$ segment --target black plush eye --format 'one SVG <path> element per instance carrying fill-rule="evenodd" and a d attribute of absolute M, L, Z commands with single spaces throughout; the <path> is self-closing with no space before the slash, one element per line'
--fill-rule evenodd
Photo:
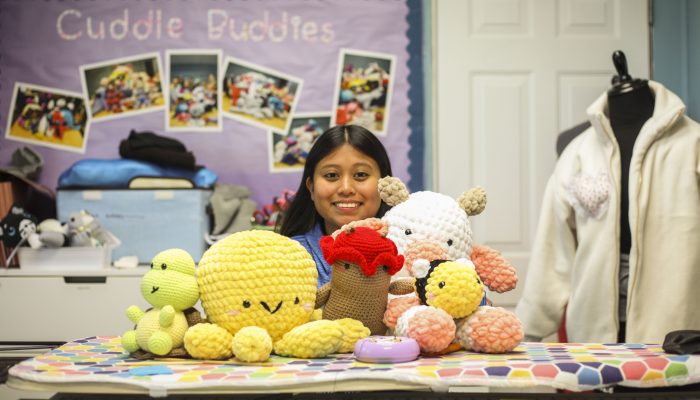
<path fill-rule="evenodd" d="M 244 308 L 248 308 L 252 305 L 251 304 L 248 300 L 244 300 L 243 303 Z"/>
<path fill-rule="evenodd" d="M 388 273 L 388 268 L 389 270 L 388 266 L 384 265 L 383 264 L 382 268 L 384 271 Z"/>
<path fill-rule="evenodd" d="M 295 297 L 294 305 L 295 304 L 299 304 L 300 301 L 298 297 Z"/>
<path fill-rule="evenodd" d="M 476 280 L 479 285 L 483 284 L 482 283 L 478 277 L 477 276 Z"/>
<path fill-rule="evenodd" d="M 162 270 L 166 270 L 167 268 L 167 266 L 164 262 L 162 265 L 161 263 L 161 268 Z"/>
<path fill-rule="evenodd" d="M 452 246 L 453 242 L 452 238 L 451 240 L 450 238 L 447 242 L 448 246 Z"/>
<path fill-rule="evenodd" d="M 440 289 L 444 288 L 446 284 L 445 283 L 444 281 L 440 281 L 438 285 Z"/>
<path fill-rule="evenodd" d="M 404 233 L 406 234 L 404 235 L 410 235 L 412 234 L 412 230 L 410 229 L 406 229 Z"/>
<path fill-rule="evenodd" d="M 347 270 L 351 269 L 350 268 L 350 264 L 349 263 L 346 263 L 342 266 Z"/>
<path fill-rule="evenodd" d="M 150 265 L 151 270 L 152 269 L 154 268 L 154 264 L 152 262 Z"/>

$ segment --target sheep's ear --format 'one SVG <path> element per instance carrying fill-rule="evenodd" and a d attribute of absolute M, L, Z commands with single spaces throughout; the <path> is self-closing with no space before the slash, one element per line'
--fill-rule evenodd
<path fill-rule="evenodd" d="M 404 183 L 398 177 L 387 176 L 379 180 L 378 185 L 379 193 L 382 200 L 387 204 L 391 206 L 394 206 L 406 201 L 409 197 L 409 193 Z"/>
<path fill-rule="evenodd" d="M 485 189 L 481 187 L 476 187 L 464 192 L 460 195 L 457 201 L 460 207 L 470 216 L 477 215 L 481 213 L 485 209 L 487 198 Z"/>

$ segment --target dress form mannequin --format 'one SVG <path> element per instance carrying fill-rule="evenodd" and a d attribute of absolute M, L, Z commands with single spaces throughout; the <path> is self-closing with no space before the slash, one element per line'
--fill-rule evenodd
<path fill-rule="evenodd" d="M 629 174 L 634 145 L 637 137 L 644 123 L 653 115 L 655 98 L 646 80 L 632 79 L 628 73 L 626 59 L 622 51 L 614 51 L 613 56 L 613 61 L 618 72 L 612 88 L 607 92 L 608 102 L 608 112 L 612 129 L 617 142 L 620 153 L 620 252 L 621 256 L 619 277 L 620 283 L 620 300 L 619 304 L 620 326 L 618 336 L 619 342 L 624 342 L 626 315 L 625 317 L 629 268 L 629 256 L 631 245 L 631 234 L 629 220 Z"/>

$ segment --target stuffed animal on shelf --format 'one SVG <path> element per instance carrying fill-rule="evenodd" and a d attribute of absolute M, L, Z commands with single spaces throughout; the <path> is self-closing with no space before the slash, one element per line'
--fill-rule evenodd
<path fill-rule="evenodd" d="M 411 274 L 414 264 L 421 264 L 424 270 L 431 260 L 450 260 L 467 259 L 474 263 L 477 273 L 482 281 L 490 290 L 501 293 L 511 290 L 517 285 L 517 274 L 515 268 L 496 251 L 485 246 L 472 246 L 472 232 L 468 217 L 479 214 L 484 210 L 486 203 L 486 192 L 481 188 L 474 188 L 463 193 L 456 201 L 450 197 L 436 192 L 422 191 L 410 194 L 401 180 L 395 177 L 386 177 L 379 180 L 379 189 L 382 200 L 393 207 L 385 215 L 382 219 L 389 227 L 388 238 L 394 241 L 400 254 L 404 255 L 405 261 L 403 275 Z"/>
<path fill-rule="evenodd" d="M 148 354 L 172 357 L 187 355 L 183 347 L 184 335 L 189 326 L 199 323 L 202 319 L 198 311 L 192 308 L 199 299 L 199 294 L 195 272 L 195 263 L 190 254 L 181 249 L 168 249 L 157 254 L 152 260 L 150 269 L 141 280 L 141 294 L 154 307 L 144 312 L 135 304 L 127 309 L 127 317 L 136 324 L 135 329 L 124 333 L 121 339 L 123 348 L 138 358 L 148 358 Z"/>
<path fill-rule="evenodd" d="M 411 337 L 416 340 L 424 353 L 442 353 L 454 350 L 460 346 L 452 346 L 453 340 L 466 349 L 478 352 L 495 353 L 508 352 L 517 346 L 523 338 L 522 324 L 513 313 L 499 307 L 479 306 L 485 290 L 471 262 L 465 261 L 461 262 L 438 260 L 433 260 L 426 271 L 421 272 L 421 277 L 416 279 L 416 291 L 422 305 L 413 307 L 403 312 L 396 322 L 394 329 L 395 335 Z"/>
<path fill-rule="evenodd" d="M 407 279 L 390 282 L 391 277 L 402 268 L 404 259 L 397 251 L 395 244 L 385 237 L 387 231 L 381 227 L 377 230 L 367 227 L 362 226 L 355 228 L 342 229 L 333 236 L 323 236 L 319 244 L 327 261 L 332 267 L 331 280 L 321 287 L 317 293 L 316 308 L 323 306 L 322 318 L 333 320 L 344 318 L 351 318 L 361 321 L 375 335 L 385 335 L 387 328 L 382 321 L 386 308 L 389 293 L 396 295 L 413 293 L 413 279 Z M 384 236 L 379 232 L 383 230 Z"/>
<path fill-rule="evenodd" d="M 35 216 L 26 212 L 23 207 L 16 204 L 13 204 L 9 211 L 0 222 L 0 239 L 7 247 L 16 247 L 21 245 L 28 240 L 29 236 L 36 231 L 37 220 Z"/>
<path fill-rule="evenodd" d="M 65 245 L 68 241 L 68 231 L 66 225 L 55 219 L 46 219 L 38 224 L 35 232 L 29 236 L 27 240 L 31 248 L 35 249 L 46 248 L 59 248 Z"/>
<path fill-rule="evenodd" d="M 312 257 L 298 242 L 273 232 L 264 230 L 240 231 L 218 241 L 205 252 L 199 264 L 197 275 L 201 297 L 201 302 L 210 323 L 202 323 L 189 328 L 185 336 L 185 348 L 192 357 L 202 359 L 226 359 L 234 355 L 240 360 L 246 362 L 260 362 L 268 359 L 272 351 L 279 355 L 306 358 L 322 357 L 345 349 L 352 350 L 347 341 L 362 336 L 362 330 L 358 328 L 359 322 L 347 319 L 338 321 L 318 320 L 309 322 L 316 301 L 317 271 Z"/>
<path fill-rule="evenodd" d="M 85 210 L 81 210 L 70 214 L 67 223 L 67 228 L 70 246 L 85 246 L 89 247 L 112 246 L 117 246 L 121 243 L 119 239 L 101 225 L 95 217 Z"/>

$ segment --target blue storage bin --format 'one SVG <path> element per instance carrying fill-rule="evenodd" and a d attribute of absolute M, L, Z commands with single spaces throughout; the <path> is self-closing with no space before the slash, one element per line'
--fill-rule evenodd
<path fill-rule="evenodd" d="M 71 213 L 86 210 L 98 219 L 101 224 L 119 238 L 123 244 L 112 251 L 112 261 L 124 256 L 137 256 L 140 264 L 148 264 L 157 253 L 168 248 L 181 248 L 189 252 L 197 262 L 207 247 L 204 236 L 209 232 L 210 220 L 206 209 L 213 191 L 201 189 L 164 189 L 78 190 L 58 189 L 57 194 L 57 211 L 59 220 L 67 221 Z"/>

